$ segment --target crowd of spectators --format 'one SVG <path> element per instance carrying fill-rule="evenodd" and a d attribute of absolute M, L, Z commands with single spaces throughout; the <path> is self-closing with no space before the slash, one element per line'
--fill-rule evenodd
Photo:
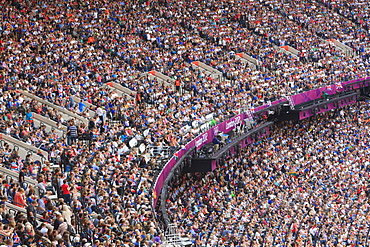
<path fill-rule="evenodd" d="M 370 187 L 367 174 L 369 170 L 369 144 L 367 138 L 369 131 L 368 127 L 363 128 L 365 122 L 369 120 L 370 112 L 368 102 L 360 102 L 355 105 L 296 123 L 286 124 L 277 128 L 268 136 L 251 144 L 238 154 L 232 155 L 219 167 L 210 173 L 185 174 L 174 180 L 170 186 L 166 208 L 171 221 L 177 224 L 183 236 L 187 236 L 200 246 L 364 246 L 368 245 L 370 223 L 368 219 Z"/>
<path fill-rule="evenodd" d="M 245 1 L 173 1 L 167 0 L 149 1 L 45 1 L 1 0 L 0 49 L 0 72 L 1 93 L 0 98 L 1 132 L 48 152 L 45 164 L 22 158 L 8 146 L 3 147 L 1 158 L 4 164 L 12 170 L 23 173 L 38 180 L 38 185 L 45 194 L 34 193 L 32 200 L 15 200 L 14 189 L 5 191 L 4 198 L 27 208 L 35 200 L 39 203 L 47 195 L 48 186 L 54 187 L 61 201 L 55 202 L 49 200 L 51 205 L 45 217 L 56 218 L 55 212 L 62 208 L 70 207 L 75 214 L 75 224 L 83 229 L 79 240 L 105 246 L 126 245 L 160 245 L 160 234 L 150 204 L 154 176 L 162 164 L 160 152 L 164 149 L 174 151 L 195 137 L 199 130 L 193 129 L 187 133 L 179 130 L 196 122 L 204 122 L 206 115 L 213 114 L 214 122 L 220 122 L 235 115 L 239 107 L 255 107 L 299 92 L 347 80 L 369 76 L 369 36 L 364 11 L 344 5 L 339 9 L 316 2 L 309 3 L 290 1 L 277 2 Z M 97 115 L 89 118 L 88 125 L 76 119 L 66 119 L 55 109 L 21 94 L 19 90 L 24 90 L 83 117 L 88 118 L 88 110 Z M 33 122 L 33 114 L 39 114 L 56 122 L 59 130 L 67 129 L 62 136 L 41 126 L 37 128 Z M 150 77 L 145 72 L 156 70 L 181 83 L 182 91 Z M 201 61 L 223 73 L 223 77 L 214 78 L 190 63 L 194 61 Z M 354 49 L 354 56 L 348 56 L 330 42 L 326 42 L 322 37 L 340 40 Z M 237 58 L 236 52 L 243 52 L 258 60 L 257 65 L 250 65 Z M 152 151 L 150 158 L 137 148 L 132 148 L 129 143 L 133 138 Z M 33 188 L 12 181 L 6 186 L 25 190 L 23 195 L 29 195 Z M 108 86 L 111 80 L 131 90 L 129 95 Z M 282 52 L 279 47 L 285 45 L 291 46 L 299 51 L 298 56 Z M 329 27 L 322 29 L 311 23 L 320 23 L 324 19 Z M 330 14 L 321 20 L 316 11 L 326 11 Z M 346 24 L 346 30 L 339 30 L 339 24 Z M 108 120 L 117 120 L 120 124 L 114 125 Z M 60 165 L 60 169 L 53 170 L 52 165 Z M 304 8 L 305 4 L 312 6 L 309 11 Z M 64 241 L 56 241 L 48 235 L 57 245 Z M 359 28 L 351 24 L 362 23 Z M 62 189 L 64 184 L 68 185 L 68 190 Z M 326 21 L 335 17 L 335 22 Z M 68 197 L 69 189 L 73 195 Z"/>
<path fill-rule="evenodd" d="M 356 24 L 360 24 L 364 29 L 368 30 L 369 28 L 369 21 L 368 16 L 369 18 L 366 2 L 361 0 L 359 1 L 335 1 L 331 2 L 323 0 L 321 2 L 333 9 L 339 13 L 355 22 Z"/>

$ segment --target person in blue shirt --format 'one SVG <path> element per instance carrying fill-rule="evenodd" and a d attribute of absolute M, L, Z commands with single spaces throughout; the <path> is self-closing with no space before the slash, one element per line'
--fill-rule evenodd
<path fill-rule="evenodd" d="M 78 108 L 79 106 L 79 111 L 82 113 L 84 110 L 86 106 L 82 101 L 80 102 L 79 103 Z"/>
<path fill-rule="evenodd" d="M 18 108 L 20 104 L 19 103 L 18 99 L 14 98 L 13 100 L 8 102 L 8 104 L 9 108 L 14 109 Z"/>
<path fill-rule="evenodd" d="M 198 90 L 196 84 L 192 84 L 191 88 L 193 92 L 194 96 L 196 96 L 198 92 Z"/>
<path fill-rule="evenodd" d="M 33 112 L 29 109 L 28 109 L 25 115 L 26 119 L 26 120 L 29 124 L 30 122 L 33 128 L 34 127 L 33 114 Z"/>

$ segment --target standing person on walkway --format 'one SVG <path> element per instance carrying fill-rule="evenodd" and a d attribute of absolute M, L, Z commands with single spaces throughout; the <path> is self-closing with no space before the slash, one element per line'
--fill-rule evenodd
<path fill-rule="evenodd" d="M 18 180 L 21 188 L 27 189 L 25 187 L 25 176 L 27 172 L 27 171 L 26 167 L 22 167 L 22 168 L 19 174 L 19 178 Z"/>
<path fill-rule="evenodd" d="M 37 201 L 35 200 L 33 200 L 30 205 L 27 206 L 27 220 L 35 227 L 37 227 L 36 214 Z"/>
<path fill-rule="evenodd" d="M 180 79 L 176 79 L 175 83 L 176 91 L 180 93 L 181 86 L 181 82 Z"/>
<path fill-rule="evenodd" d="M 25 115 L 26 121 L 26 122 L 30 123 L 32 127 L 34 127 L 33 112 L 29 109 L 28 109 Z"/>
<path fill-rule="evenodd" d="M 71 144 L 76 142 L 78 134 L 78 129 L 73 120 L 72 121 L 71 119 L 70 124 L 67 128 L 67 145 L 70 146 Z"/>
<path fill-rule="evenodd" d="M 70 205 L 71 199 L 70 193 L 69 186 L 66 179 L 65 181 L 64 179 L 63 183 L 62 187 L 61 185 L 62 194 L 64 201 L 67 205 Z"/>
<path fill-rule="evenodd" d="M 96 111 L 96 113 L 98 116 L 101 122 L 104 122 L 104 111 L 102 107 L 98 107 Z"/>

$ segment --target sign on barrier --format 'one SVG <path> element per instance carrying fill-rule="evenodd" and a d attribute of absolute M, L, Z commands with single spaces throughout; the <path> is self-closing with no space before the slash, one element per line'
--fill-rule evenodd
<path fill-rule="evenodd" d="M 253 114 L 270 106 L 278 104 L 287 100 L 286 97 L 266 105 L 260 106 L 250 110 L 248 113 L 242 113 L 217 125 L 214 127 L 203 133 L 191 141 L 182 149 L 177 152 L 166 164 L 157 178 L 154 186 L 154 190 L 153 194 L 159 195 L 163 187 L 164 182 L 178 159 L 184 155 L 186 151 L 195 146 L 198 150 L 204 145 L 211 142 L 217 133 L 222 132 L 226 133 L 234 129 L 239 123 L 243 123 L 243 119 L 250 119 Z M 290 106 L 293 106 L 317 99 L 321 97 L 323 91 L 330 95 L 348 90 L 357 89 L 370 85 L 370 77 L 358 79 L 341 83 L 337 83 L 332 85 L 309 91 L 289 97 Z M 157 196 L 153 197 L 152 205 L 154 209 L 158 199 Z M 327 109 L 322 109 L 317 113 L 327 111 Z M 334 105 L 329 105 L 328 108 L 333 109 Z M 246 143 L 248 143 L 253 140 L 248 139 Z M 301 114 L 300 117 L 304 117 Z"/>

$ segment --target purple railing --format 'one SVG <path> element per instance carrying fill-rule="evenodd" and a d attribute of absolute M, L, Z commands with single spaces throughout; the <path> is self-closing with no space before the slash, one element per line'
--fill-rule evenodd
<path fill-rule="evenodd" d="M 226 133 L 234 129 L 239 123 L 248 118 L 248 114 L 242 113 L 215 126 L 197 137 L 184 146 L 185 147 L 177 152 L 166 164 L 157 178 L 153 190 L 153 199 L 152 204 L 154 209 L 156 204 L 164 183 L 167 177 L 179 158 L 181 158 L 186 152 L 188 150 L 195 146 L 198 149 L 204 145 L 210 143 L 218 132 Z M 255 112 L 288 100 L 290 104 L 294 106 L 300 104 L 320 98 L 323 91 L 330 95 L 348 90 L 357 89 L 370 85 L 370 77 L 335 84 L 317 89 L 312 90 L 291 96 L 287 99 L 283 99 L 275 101 L 270 104 L 264 105 L 256 108 L 250 113 L 252 114 Z"/>

